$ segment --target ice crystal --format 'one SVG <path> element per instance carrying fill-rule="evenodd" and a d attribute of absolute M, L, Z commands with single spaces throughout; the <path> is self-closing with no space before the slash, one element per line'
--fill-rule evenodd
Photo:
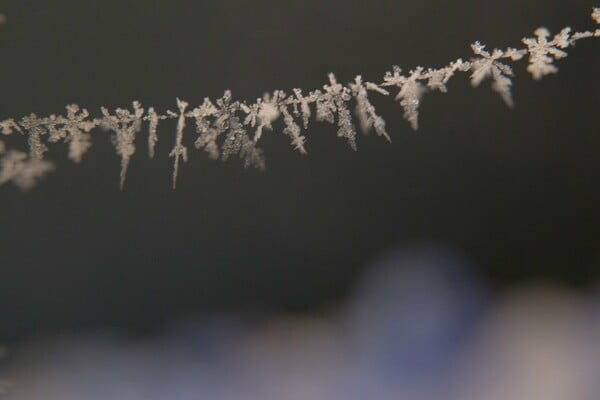
<path fill-rule="evenodd" d="M 85 109 L 80 109 L 78 105 L 74 104 L 66 106 L 67 113 L 66 117 L 61 116 L 57 117 L 51 116 L 49 126 L 50 133 L 49 142 L 58 142 L 62 140 L 69 144 L 69 158 L 74 162 L 79 163 L 84 155 L 92 145 L 90 131 L 98 125 L 99 121 L 95 120 L 88 120 L 89 112 Z"/>
<path fill-rule="evenodd" d="M 241 108 L 247 115 L 243 125 L 249 125 L 254 128 L 256 126 L 256 130 L 253 141 L 258 142 L 262 136 L 263 129 L 272 130 L 272 124 L 280 115 L 277 102 L 269 97 L 266 93 L 263 99 L 257 99 L 256 103 L 249 106 L 245 104 L 240 104 Z"/>
<path fill-rule="evenodd" d="M 153 158 L 155 154 L 155 148 L 158 141 L 158 136 L 157 132 L 160 121 L 165 119 L 168 117 L 165 115 L 159 115 L 155 110 L 153 106 L 148 109 L 147 116 L 143 118 L 149 122 L 148 143 L 148 149 L 149 157 Z"/>
<path fill-rule="evenodd" d="M 216 108 L 209 98 L 205 98 L 203 104 L 197 107 L 187 114 L 195 119 L 196 131 L 199 135 L 199 136 L 195 142 L 195 147 L 198 149 L 204 148 L 211 159 L 218 159 L 220 154 L 217 140 L 218 136 L 225 130 L 222 126 L 226 116 L 230 114 L 224 112 L 222 105 L 223 99 L 221 102 L 220 109 Z M 216 116 L 216 124 L 212 125 L 210 119 L 211 116 Z"/>
<path fill-rule="evenodd" d="M 134 142 L 136 134 L 141 130 L 141 123 L 144 111 L 139 102 L 133 101 L 133 113 L 126 109 L 116 108 L 115 115 L 111 115 L 108 109 L 104 107 L 101 108 L 103 116 L 100 122 L 101 126 L 108 130 L 112 130 L 115 134 L 112 139 L 112 141 L 121 159 L 120 188 L 123 189 L 130 160 L 135 152 L 135 147 Z"/>
<path fill-rule="evenodd" d="M 23 117 L 19 123 L 22 128 L 27 131 L 29 150 L 29 155 L 32 159 L 36 159 L 40 160 L 44 158 L 44 155 L 48 148 L 43 142 L 42 136 L 46 135 L 48 132 L 48 118 L 39 118 L 33 112 L 28 116 Z"/>
<path fill-rule="evenodd" d="M 375 109 L 369 100 L 367 89 L 387 94 L 387 91 L 385 91 L 375 84 L 368 82 L 364 84 L 360 75 L 355 77 L 355 81 L 349 85 L 353 95 L 357 102 L 355 113 L 358 117 L 361 129 L 364 133 L 368 133 L 373 128 L 378 135 L 384 137 L 391 142 L 391 138 L 385 129 L 385 122 L 383 118 L 376 114 Z"/>
<path fill-rule="evenodd" d="M 179 111 L 177 127 L 176 140 L 175 145 L 171 152 L 170 151 L 169 157 L 175 157 L 173 173 L 172 184 L 173 189 L 177 188 L 176 187 L 176 182 L 179 170 L 179 164 L 180 156 L 184 162 L 188 162 L 188 153 L 187 148 L 183 144 L 183 133 L 185 126 L 185 111 L 189 104 L 187 102 L 177 99 L 177 104 Z"/>
<path fill-rule="evenodd" d="M 418 110 L 422 97 L 426 91 L 425 86 L 417 80 L 422 79 L 422 75 L 423 67 L 418 67 L 408 73 L 411 74 L 407 77 L 401 74 L 401 68 L 398 66 L 393 66 L 393 72 L 387 72 L 384 78 L 384 82 L 381 86 L 396 86 L 400 89 L 395 98 L 400 104 L 404 111 L 404 118 L 408 120 L 413 129 L 418 129 Z"/>
<path fill-rule="evenodd" d="M 521 41 L 528 47 L 529 59 L 529 64 L 526 70 L 532 74 L 533 79 L 538 80 L 549 74 L 554 74 L 558 72 L 558 68 L 552 63 L 556 60 L 566 57 L 567 53 L 561 49 L 567 48 L 570 44 L 570 28 L 565 28 L 551 40 L 548 40 L 550 33 L 547 29 L 542 27 L 537 29 L 534 33 L 537 38 L 525 38 Z"/>
<path fill-rule="evenodd" d="M 351 115 L 346 104 L 351 98 L 350 89 L 338 83 L 334 74 L 330 72 L 329 76 L 329 84 L 323 85 L 324 93 L 319 90 L 312 93 L 316 100 L 317 113 L 316 117 L 318 121 L 325 121 L 331 123 L 335 122 L 334 112 L 338 114 L 338 129 L 337 136 L 345 138 L 350 146 L 353 150 L 357 150 L 356 141 L 356 132 L 352 122 Z"/>
<path fill-rule="evenodd" d="M 509 58 L 513 61 L 519 60 L 526 54 L 526 50 L 518 50 L 513 48 L 509 48 L 505 51 L 494 49 L 491 54 L 485 50 L 485 46 L 476 41 L 471 47 L 475 55 L 480 56 L 477 58 L 473 58 L 470 64 L 472 72 L 471 77 L 471 83 L 473 87 L 479 86 L 482 81 L 488 77 L 493 80 L 492 86 L 493 90 L 497 92 L 508 106 L 512 108 L 514 104 L 511 91 L 512 82 L 510 78 L 513 74 L 512 68 L 506 64 L 500 62 L 499 60 Z"/>

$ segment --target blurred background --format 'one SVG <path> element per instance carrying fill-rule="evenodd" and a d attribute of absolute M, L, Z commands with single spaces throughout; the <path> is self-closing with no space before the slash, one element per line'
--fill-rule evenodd
<path fill-rule="evenodd" d="M 514 91 L 515 109 L 509 110 L 488 83 L 473 90 L 464 74 L 451 80 L 448 94 L 426 94 L 420 108 L 419 131 L 413 132 L 392 99 L 372 96 L 377 111 L 385 118 L 393 144 L 373 135 L 359 138 L 356 154 L 336 134 L 336 127 L 312 121 L 307 133 L 307 157 L 293 151 L 279 124 L 261 140 L 268 164 L 265 173 L 244 169 L 239 159 L 216 163 L 195 150 L 180 171 L 177 191 L 170 190 L 175 121 L 161 123 L 156 158 L 149 161 L 142 141 L 131 162 L 124 191 L 117 190 L 120 165 L 108 135 L 96 130 L 94 145 L 79 166 L 69 162 L 65 146 L 52 147 L 47 158 L 57 161 L 57 171 L 26 194 L 11 186 L 0 187 L 0 341 L 6 348 L 0 378 L 12 382 L 6 398 L 189 398 L 352 398 L 501 398 L 536 398 L 595 399 L 598 394 L 600 328 L 598 298 L 600 262 L 600 137 L 597 124 L 599 41 L 588 39 L 570 50 L 557 75 L 533 82 L 523 61 L 515 65 Z M 344 83 L 359 75 L 378 82 L 391 65 L 437 67 L 459 57 L 470 58 L 470 44 L 477 39 L 491 48 L 516 47 L 540 25 L 556 32 L 568 25 L 577 30 L 592 29 L 591 1 L 397 1 L 208 1 L 156 0 L 52 1 L 0 1 L 7 22 L 0 27 L 0 119 L 62 113 L 66 104 L 77 103 L 97 116 L 100 106 L 128 107 L 134 99 L 163 111 L 176 108 L 176 96 L 197 106 L 206 95 L 214 99 L 230 88 L 237 99 L 251 101 L 272 89 L 320 88 L 331 71 Z M 195 136 L 189 127 L 185 145 L 192 147 Z"/>

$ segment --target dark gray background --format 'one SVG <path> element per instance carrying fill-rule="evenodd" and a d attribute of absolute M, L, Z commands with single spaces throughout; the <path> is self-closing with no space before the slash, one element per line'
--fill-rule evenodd
<path fill-rule="evenodd" d="M 412 132 L 392 99 L 377 98 L 375 104 L 388 123 L 393 145 L 375 136 L 361 137 L 357 154 L 335 136 L 335 127 L 313 122 L 307 133 L 309 156 L 295 154 L 279 126 L 263 140 L 268 166 L 266 173 L 243 169 L 238 159 L 223 164 L 193 150 L 190 162 L 182 167 L 177 192 L 170 189 L 172 160 L 167 157 L 174 139 L 174 121 L 162 124 L 156 160 L 148 160 L 143 139 L 131 163 L 124 192 L 118 190 L 119 161 L 106 134 L 97 131 L 92 150 L 77 167 L 67 160 L 65 146 L 54 147 L 48 157 L 58 161 L 58 170 L 28 194 L 9 186 L 0 188 L 0 341 L 9 341 L 43 333 L 114 325 L 137 333 L 151 332 L 178 315 L 219 310 L 245 310 L 258 304 L 276 310 L 303 312 L 342 297 L 368 261 L 378 252 L 394 245 L 426 241 L 451 246 L 478 264 L 477 273 L 497 289 L 538 278 L 584 286 L 598 276 L 600 248 L 600 129 L 598 125 L 600 41 L 582 41 L 559 66 L 560 74 L 534 83 L 522 62 L 515 67 L 515 109 L 509 111 L 487 83 L 473 90 L 464 74 L 451 81 L 448 94 L 428 94 L 422 103 L 419 132 Z M 345 83 L 358 74 L 377 82 L 393 63 L 409 69 L 417 65 L 438 66 L 470 54 L 469 44 L 478 39 L 491 47 L 519 46 L 521 38 L 542 24 L 555 32 L 567 24 L 583 30 L 595 26 L 589 16 L 593 1 L 277 1 L 215 1 L 133 0 L 67 1 L 18 0 L 0 2 L 9 22 L 0 29 L 0 120 L 35 112 L 42 116 L 63 112 L 65 104 L 76 102 L 98 115 L 100 106 L 126 107 L 135 99 L 162 110 L 175 108 L 176 96 L 197 104 L 206 96 L 217 97 L 228 87 L 238 99 L 251 101 L 267 90 L 321 87 L 331 70 Z M 185 144 L 194 143 L 191 128 Z"/>

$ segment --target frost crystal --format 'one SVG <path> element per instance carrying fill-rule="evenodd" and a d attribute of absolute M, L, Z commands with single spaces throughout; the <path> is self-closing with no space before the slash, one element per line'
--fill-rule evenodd
<path fill-rule="evenodd" d="M 168 157 L 174 157 L 174 169 L 173 171 L 172 186 L 174 190 L 176 187 L 176 182 L 178 174 L 179 168 L 179 162 L 180 156 L 184 162 L 188 162 L 188 152 L 186 147 L 182 144 L 183 138 L 183 131 L 185 127 L 185 111 L 188 105 L 188 103 L 177 98 L 177 104 L 179 111 L 178 121 L 177 126 L 176 141 L 175 146 L 170 153 Z"/>
<path fill-rule="evenodd" d="M 238 154 L 244 161 L 246 167 L 252 166 L 260 169 L 264 169 L 264 160 L 261 151 L 255 147 L 255 141 L 249 138 L 245 128 L 236 113 L 241 110 L 247 113 L 245 124 L 263 125 L 261 129 L 270 127 L 274 114 L 268 105 L 265 109 L 262 103 L 268 103 L 269 101 L 250 106 L 231 101 L 232 97 L 230 91 L 226 91 L 222 97 L 216 101 L 216 107 L 207 97 L 201 106 L 186 114 L 196 119 L 196 130 L 199 134 L 194 146 L 198 149 L 204 148 L 209 154 L 210 158 L 217 159 L 220 155 L 223 160 L 227 160 L 232 155 Z M 221 149 L 219 148 L 218 139 L 223 133 L 225 137 Z"/>
<path fill-rule="evenodd" d="M 57 117 L 51 116 L 50 120 L 53 124 L 49 124 L 50 135 L 49 142 L 58 142 L 62 140 L 69 144 L 69 158 L 76 163 L 80 162 L 84 154 L 88 151 L 92 144 L 90 131 L 98 125 L 99 121 L 93 120 L 87 120 L 89 113 L 86 109 L 81 110 L 78 105 L 74 104 L 66 106 L 67 113 L 66 117 L 61 116 Z"/>
<path fill-rule="evenodd" d="M 600 24 L 600 8 L 593 8 L 592 17 L 597 24 Z"/>
<path fill-rule="evenodd" d="M 48 119 L 44 118 L 42 119 L 38 118 L 35 114 L 31 113 L 30 115 L 22 118 L 19 124 L 24 129 L 28 131 L 29 156 L 33 159 L 40 160 L 44 158 L 44 154 L 48 149 L 48 147 L 42 143 L 42 136 L 48 134 Z"/>
<path fill-rule="evenodd" d="M 309 121 L 311 114 L 311 110 L 309 104 L 310 99 L 305 98 L 302 94 L 302 90 L 297 88 L 293 90 L 296 97 L 297 101 L 294 102 L 294 115 L 298 116 L 301 112 L 303 120 L 304 129 L 307 129 Z M 300 104 L 300 113 L 298 110 L 297 105 Z"/>
<path fill-rule="evenodd" d="M 285 100 L 286 98 L 285 93 L 280 91 L 276 91 L 274 97 L 278 99 L 279 109 L 283 116 L 285 127 L 283 133 L 290 137 L 295 150 L 297 150 L 302 154 L 308 154 L 304 146 L 306 138 L 301 135 L 301 130 L 300 126 L 296 123 L 292 115 L 289 111 Z"/>
<path fill-rule="evenodd" d="M 1 133 L 5 135 L 10 135 L 16 131 L 20 133 L 23 133 L 20 126 L 13 120 L 15 119 L 7 119 L 9 120 L 0 121 L 0 125 Z"/>
<path fill-rule="evenodd" d="M 479 56 L 479 58 L 474 58 L 470 64 L 473 71 L 471 75 L 471 83 L 473 87 L 477 87 L 486 78 L 491 77 L 493 81 L 492 86 L 493 90 L 497 92 L 508 106 L 512 108 L 514 105 L 511 92 L 512 81 L 509 77 L 514 76 L 511 67 L 498 61 L 501 59 L 509 58 L 513 61 L 520 60 L 527 51 L 508 48 L 505 52 L 495 48 L 491 54 L 484 49 L 485 46 L 476 41 L 471 47 L 475 55 Z"/>
<path fill-rule="evenodd" d="M 224 143 L 222 149 L 222 158 L 225 162 L 231 155 L 238 155 L 244 161 L 244 165 L 246 168 L 253 167 L 260 169 L 264 169 L 265 165 L 262 153 L 255 145 L 255 141 L 249 138 L 246 130 L 238 117 L 232 114 L 230 114 L 227 123 L 228 127 Z M 233 106 L 234 111 L 238 106 L 237 101 Z"/>
<path fill-rule="evenodd" d="M 4 184 L 11 181 L 22 190 L 27 190 L 35 186 L 38 180 L 54 169 L 53 163 L 44 160 L 29 157 L 26 153 L 14 150 L 6 150 L 4 143 L 0 141 L 0 185 Z"/>
<path fill-rule="evenodd" d="M 114 115 L 110 114 L 107 108 L 103 107 L 101 109 L 103 117 L 100 123 L 105 129 L 112 130 L 115 134 L 112 139 L 113 144 L 117 150 L 117 154 L 121 157 L 120 188 L 123 189 L 130 158 L 135 152 L 135 147 L 134 142 L 136 133 L 140 131 L 141 127 L 141 123 L 144 111 L 138 101 L 133 101 L 133 113 L 126 109 L 117 108 Z"/>
<path fill-rule="evenodd" d="M 423 67 L 418 67 L 414 70 L 410 71 L 410 76 L 408 77 L 401 75 L 401 70 L 399 66 L 393 66 L 393 72 L 387 72 L 384 78 L 384 83 L 380 86 L 396 86 L 400 89 L 395 98 L 400 104 L 404 110 L 404 118 L 408 120 L 414 130 L 418 129 L 418 108 L 423 95 L 426 91 L 426 87 L 417 80 L 424 78 L 422 76 Z"/>
<path fill-rule="evenodd" d="M 270 99 L 270 97 L 266 93 L 263 99 L 257 99 L 256 103 L 249 106 L 245 104 L 240 104 L 240 107 L 247 115 L 243 125 L 249 125 L 257 128 L 254 137 L 254 142 L 258 142 L 262 135 L 263 129 L 272 130 L 272 124 L 280 115 L 276 101 Z"/>
<path fill-rule="evenodd" d="M 427 72 L 421 75 L 428 80 L 427 87 L 432 90 L 437 90 L 443 93 L 447 93 L 447 89 L 446 85 L 449 80 L 453 77 L 455 72 L 458 71 L 464 72 L 470 69 L 470 63 L 465 62 L 461 59 L 452 62 L 446 67 L 439 69 L 433 69 L 429 68 Z"/>
<path fill-rule="evenodd" d="M 355 111 L 360 123 L 361 129 L 364 133 L 368 133 L 373 127 L 377 134 L 384 137 L 391 143 L 391 139 L 385 129 L 385 123 L 384 119 L 375 113 L 375 109 L 368 99 L 368 95 L 367 88 L 374 91 L 379 91 L 381 94 L 381 88 L 375 84 L 368 82 L 366 87 L 362 82 L 362 78 L 360 75 L 355 77 L 355 82 L 349 85 L 353 96 L 356 98 L 357 104 Z"/>
<path fill-rule="evenodd" d="M 316 97 L 317 116 L 317 120 L 332 123 L 335 121 L 334 112 L 338 113 L 338 129 L 337 136 L 345 138 L 352 149 L 357 151 L 356 140 L 356 132 L 352 123 L 351 115 L 345 103 L 351 99 L 350 89 L 338 83 L 334 74 L 330 72 L 329 76 L 329 85 L 324 85 L 323 88 L 325 92 L 323 93 L 318 90 L 311 94 Z"/>
<path fill-rule="evenodd" d="M 533 79 L 538 80 L 544 76 L 550 74 L 558 73 L 558 68 L 553 65 L 554 60 L 558 60 L 567 56 L 567 53 L 561 50 L 570 46 L 570 28 L 565 28 L 550 41 L 548 39 L 551 33 L 545 28 L 539 28 L 534 33 L 537 38 L 525 38 L 521 40 L 528 47 L 529 57 L 529 64 L 526 70 L 532 74 Z"/>
<path fill-rule="evenodd" d="M 223 144 L 222 151 L 222 158 L 225 162 L 231 155 L 239 154 L 244 140 L 244 137 L 247 136 L 246 131 L 240 121 L 239 117 L 235 116 L 229 117 L 227 133 Z"/>
<path fill-rule="evenodd" d="M 165 115 L 159 115 L 155 110 L 153 106 L 148 109 L 147 116 L 143 119 L 149 121 L 148 149 L 149 157 L 153 158 L 155 154 L 155 147 L 158 140 L 157 130 L 160 121 L 165 119 L 168 117 Z"/>
<path fill-rule="evenodd" d="M 215 107 L 209 98 L 205 98 L 203 104 L 188 113 L 188 116 L 194 117 L 196 124 L 196 132 L 199 133 L 199 137 L 195 142 L 195 147 L 198 149 L 203 148 L 208 152 L 211 159 L 219 159 L 219 147 L 217 143 L 218 136 L 225 130 L 217 126 L 215 127 L 211 126 L 210 117 L 217 115 L 217 121 L 225 119 L 223 117 L 225 111 L 222 106 L 220 110 Z M 224 100 L 222 99 L 220 104 L 221 106 Z"/>

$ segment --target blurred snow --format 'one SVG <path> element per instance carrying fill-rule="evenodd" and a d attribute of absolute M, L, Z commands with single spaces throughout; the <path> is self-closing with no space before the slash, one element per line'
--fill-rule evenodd
<path fill-rule="evenodd" d="M 215 316 L 176 322 L 161 336 L 150 339 L 134 339 L 115 332 L 38 340 L 13 351 L 6 375 L 13 385 L 3 396 L 10 400 L 155 399 L 259 399 L 263 400 L 346 399 L 543 400 L 591 400 L 600 398 L 600 293 L 577 293 L 546 285 L 522 287 L 501 295 L 494 294 L 474 278 L 471 264 L 450 250 L 433 246 L 415 246 L 390 251 L 373 261 L 352 299 L 341 305 L 310 316 L 276 316 L 268 320 Z"/>

